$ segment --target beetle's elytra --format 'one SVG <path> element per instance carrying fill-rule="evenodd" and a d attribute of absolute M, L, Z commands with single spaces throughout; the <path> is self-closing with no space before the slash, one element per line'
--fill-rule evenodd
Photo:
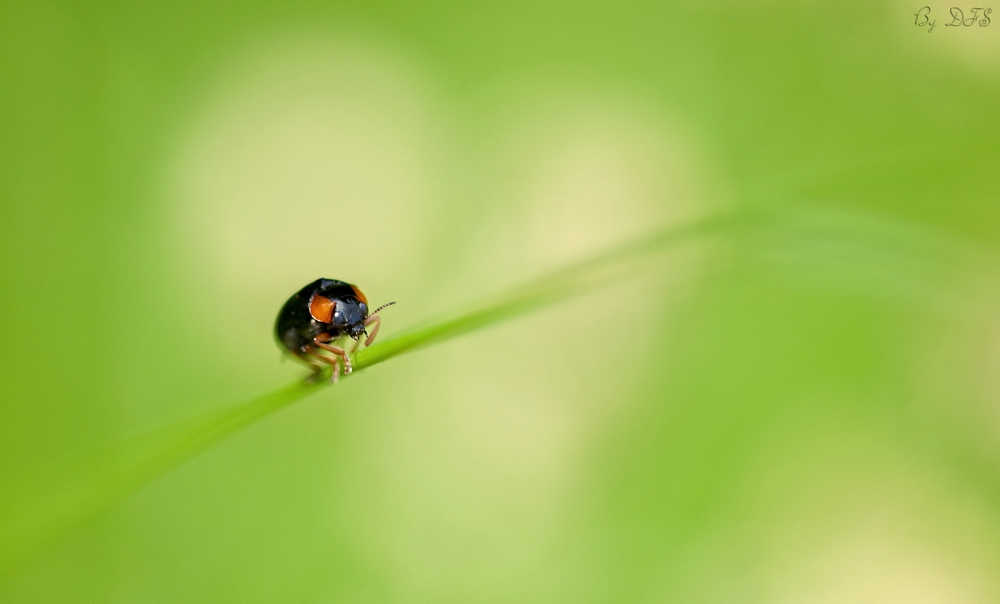
<path fill-rule="evenodd" d="M 317 374 L 326 363 L 333 367 L 332 381 L 336 382 L 339 376 L 340 362 L 344 364 L 345 375 L 353 370 L 347 353 L 343 348 L 329 344 L 345 336 L 358 341 L 353 350 L 359 348 L 361 335 L 367 335 L 365 346 L 371 345 L 379 329 L 380 319 L 375 313 L 396 302 L 390 302 L 370 313 L 366 296 L 355 286 L 341 281 L 321 278 L 305 286 L 284 304 L 278 315 L 275 327 L 275 334 L 280 346 L 311 367 Z M 366 329 L 372 326 L 370 335 Z"/>

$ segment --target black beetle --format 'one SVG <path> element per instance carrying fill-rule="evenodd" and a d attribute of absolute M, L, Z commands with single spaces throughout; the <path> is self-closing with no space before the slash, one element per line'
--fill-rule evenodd
<path fill-rule="evenodd" d="M 339 361 L 343 361 L 346 375 L 352 371 L 351 362 L 345 349 L 329 344 L 345 335 L 359 342 L 353 348 L 357 350 L 362 335 L 367 335 L 365 346 L 371 345 L 379 329 L 381 319 L 375 314 L 396 302 L 390 302 L 369 313 L 367 298 L 356 286 L 341 281 L 321 278 L 307 285 L 291 297 L 280 310 L 275 325 L 275 334 L 280 346 L 311 367 L 317 373 L 323 368 L 318 362 L 329 364 L 333 369 L 332 379 L 335 383 L 339 376 Z M 320 349 L 333 353 L 332 357 L 320 353 Z M 369 336 L 366 328 L 374 324 Z"/>

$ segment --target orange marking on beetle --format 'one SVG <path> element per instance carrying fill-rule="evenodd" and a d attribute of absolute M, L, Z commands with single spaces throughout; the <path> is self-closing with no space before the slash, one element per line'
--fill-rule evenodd
<path fill-rule="evenodd" d="M 363 302 L 367 307 L 368 302 L 364 294 L 355 286 L 351 285 L 352 289 L 359 301 Z"/>
<path fill-rule="evenodd" d="M 335 301 L 318 294 L 314 294 L 310 300 L 309 305 L 309 310 L 312 317 L 316 320 L 325 323 L 331 323 L 336 303 Z"/>

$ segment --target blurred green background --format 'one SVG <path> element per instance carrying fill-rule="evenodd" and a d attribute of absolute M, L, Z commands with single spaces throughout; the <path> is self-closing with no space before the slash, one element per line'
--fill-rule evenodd
<path fill-rule="evenodd" d="M 282 359 L 270 335 L 275 314 L 288 295 L 320 275 L 360 284 L 372 302 L 399 301 L 384 312 L 382 337 L 656 228 L 741 206 L 787 210 L 809 227 L 788 236 L 733 237 L 677 250 L 650 275 L 380 365 L 259 422 L 157 480 L 18 563 L 0 582 L 0 602 L 242 602 L 995 602 L 1000 596 L 1000 306 L 994 248 L 1000 243 L 1000 85 L 1000 27 L 946 28 L 948 5 L 932 5 L 938 29 L 915 27 L 917 4 L 775 0 L 748 3 L 606 2 L 66 2 L 1 0 L 0 22 L 0 505 L 90 452 L 299 380 L 304 369 Z M 17 560 L 14 539 L 0 547 Z"/>

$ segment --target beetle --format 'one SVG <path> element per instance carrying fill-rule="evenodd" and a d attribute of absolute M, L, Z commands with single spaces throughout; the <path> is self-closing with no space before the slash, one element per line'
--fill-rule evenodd
<path fill-rule="evenodd" d="M 370 346 L 377 335 L 381 320 L 375 313 L 396 302 L 390 302 L 369 313 L 368 300 L 358 287 L 343 281 L 321 278 L 305 286 L 295 294 L 282 306 L 275 324 L 275 334 L 278 345 L 314 369 L 314 377 L 323 369 L 322 362 L 333 367 L 332 382 L 338 381 L 341 360 L 347 375 L 353 371 L 346 349 L 330 344 L 346 335 L 356 341 L 352 352 L 358 349 L 362 335 L 366 335 L 365 345 Z M 319 351 L 327 351 L 334 356 L 329 356 Z M 374 325 L 368 335 L 367 327 Z"/>

